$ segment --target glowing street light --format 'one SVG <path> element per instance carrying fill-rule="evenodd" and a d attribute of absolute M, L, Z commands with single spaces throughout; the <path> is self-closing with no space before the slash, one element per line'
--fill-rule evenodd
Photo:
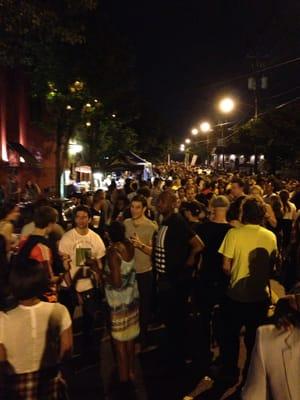
<path fill-rule="evenodd" d="M 198 133 L 198 129 L 194 128 L 191 130 L 192 135 L 197 135 Z"/>
<path fill-rule="evenodd" d="M 87 127 L 90 127 L 91 126 L 91 122 L 89 121 L 87 121 L 86 124 Z"/>
<path fill-rule="evenodd" d="M 68 148 L 70 155 L 76 155 L 78 153 L 82 152 L 83 148 L 83 146 L 79 144 L 75 143 L 69 143 L 69 150 Z"/>
<path fill-rule="evenodd" d="M 191 143 L 191 139 L 187 138 L 185 141 L 186 144 L 190 144 Z"/>
<path fill-rule="evenodd" d="M 223 98 L 219 103 L 219 108 L 221 112 L 226 114 L 231 112 L 234 109 L 235 105 L 234 101 L 231 98 L 227 97 L 228 98 Z"/>
<path fill-rule="evenodd" d="M 210 132 L 211 130 L 211 126 L 209 122 L 203 122 L 200 124 L 200 128 L 201 132 L 206 133 Z"/>
<path fill-rule="evenodd" d="M 181 144 L 179 149 L 181 150 L 179 151 L 185 151 L 185 145 L 183 144 Z"/>

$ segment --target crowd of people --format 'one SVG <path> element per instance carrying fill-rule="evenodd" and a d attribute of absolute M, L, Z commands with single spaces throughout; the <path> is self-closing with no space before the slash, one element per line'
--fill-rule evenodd
<path fill-rule="evenodd" d="M 9 399 L 59 399 L 66 395 L 66 385 L 61 372 L 61 365 L 71 355 L 73 346 L 72 323 L 76 307 L 80 306 L 84 348 L 89 350 L 99 339 L 95 333 L 96 316 L 100 312 L 105 314 L 115 353 L 119 377 L 120 398 L 129 398 L 134 395 L 135 361 L 137 354 L 157 350 L 149 338 L 149 324 L 161 324 L 166 335 L 163 351 L 168 369 L 180 374 L 191 363 L 204 365 L 208 376 L 216 381 L 220 380 L 231 386 L 239 384 L 241 398 L 247 400 L 268 398 L 300 400 L 299 376 L 300 316 L 300 181 L 266 176 L 243 176 L 239 174 L 207 174 L 180 165 L 159 167 L 152 182 L 127 179 L 121 190 L 113 181 L 107 191 L 98 190 L 91 195 L 73 193 L 73 227 L 66 232 L 58 223 L 58 212 L 47 198 L 35 195 L 32 218 L 17 233 L 16 222 L 20 217 L 20 207 L 11 199 L 3 202 L 0 218 L 0 391 Z M 270 279 L 276 279 L 290 294 L 279 301 L 271 321 L 268 316 L 273 300 Z M 246 359 L 242 372 L 239 366 L 240 337 L 243 326 Z M 283 346 L 287 346 L 283 365 L 277 369 L 272 366 Z M 191 336 L 188 326 L 191 317 L 195 328 Z"/>

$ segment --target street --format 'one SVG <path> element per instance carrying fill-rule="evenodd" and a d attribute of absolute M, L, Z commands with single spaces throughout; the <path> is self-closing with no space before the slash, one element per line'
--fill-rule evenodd
<path fill-rule="evenodd" d="M 155 400 L 159 399 L 180 400 L 187 396 L 185 400 L 194 399 L 230 399 L 235 389 L 217 388 L 209 392 L 213 382 L 205 376 L 204 366 L 191 364 L 186 367 L 185 373 L 177 375 L 165 368 L 163 351 L 164 337 L 164 328 L 161 326 L 150 331 L 150 342 L 160 344 L 159 348 L 151 352 L 137 355 L 136 360 L 136 400 Z M 74 324 L 74 336 L 75 346 L 73 358 L 66 372 L 71 400 L 118 400 L 116 389 L 118 380 L 115 360 L 109 335 L 100 314 L 95 337 L 101 337 L 101 342 L 97 344 L 85 354 L 78 354 L 82 348 L 81 343 L 80 318 L 76 318 Z M 272 281 L 272 290 L 280 298 L 283 294 L 283 288 L 276 281 Z M 243 366 L 245 355 L 243 340 L 241 334 L 241 345 L 239 367 Z M 217 347 L 214 351 L 216 357 L 218 353 Z"/>

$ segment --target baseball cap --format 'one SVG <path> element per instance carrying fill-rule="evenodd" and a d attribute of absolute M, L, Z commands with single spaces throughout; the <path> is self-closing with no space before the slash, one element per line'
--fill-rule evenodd
<path fill-rule="evenodd" d="M 186 210 L 191 212 L 192 214 L 192 215 L 196 216 L 200 214 L 202 212 L 206 213 L 207 211 L 205 205 L 195 200 L 194 201 L 188 202 L 184 202 L 184 204 L 183 208 Z"/>

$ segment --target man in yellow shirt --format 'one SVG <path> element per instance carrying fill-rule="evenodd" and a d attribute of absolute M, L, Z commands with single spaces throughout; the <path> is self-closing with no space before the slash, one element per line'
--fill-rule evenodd
<path fill-rule="evenodd" d="M 223 303 L 221 307 L 221 319 L 224 325 L 220 346 L 220 359 L 226 376 L 231 380 L 238 379 L 239 373 L 238 367 L 239 343 L 240 328 L 245 325 L 245 334 L 244 339 L 247 351 L 247 356 L 243 374 L 246 378 L 252 349 L 254 345 L 257 327 L 263 323 L 267 315 L 268 303 L 268 295 L 266 289 L 276 256 L 277 248 L 276 236 L 272 232 L 261 226 L 265 212 L 265 208 L 263 202 L 253 196 L 246 196 L 241 206 L 241 218 L 242 226 L 231 230 L 227 233 L 219 250 L 223 257 L 223 270 L 230 278 L 230 283 Z"/>

